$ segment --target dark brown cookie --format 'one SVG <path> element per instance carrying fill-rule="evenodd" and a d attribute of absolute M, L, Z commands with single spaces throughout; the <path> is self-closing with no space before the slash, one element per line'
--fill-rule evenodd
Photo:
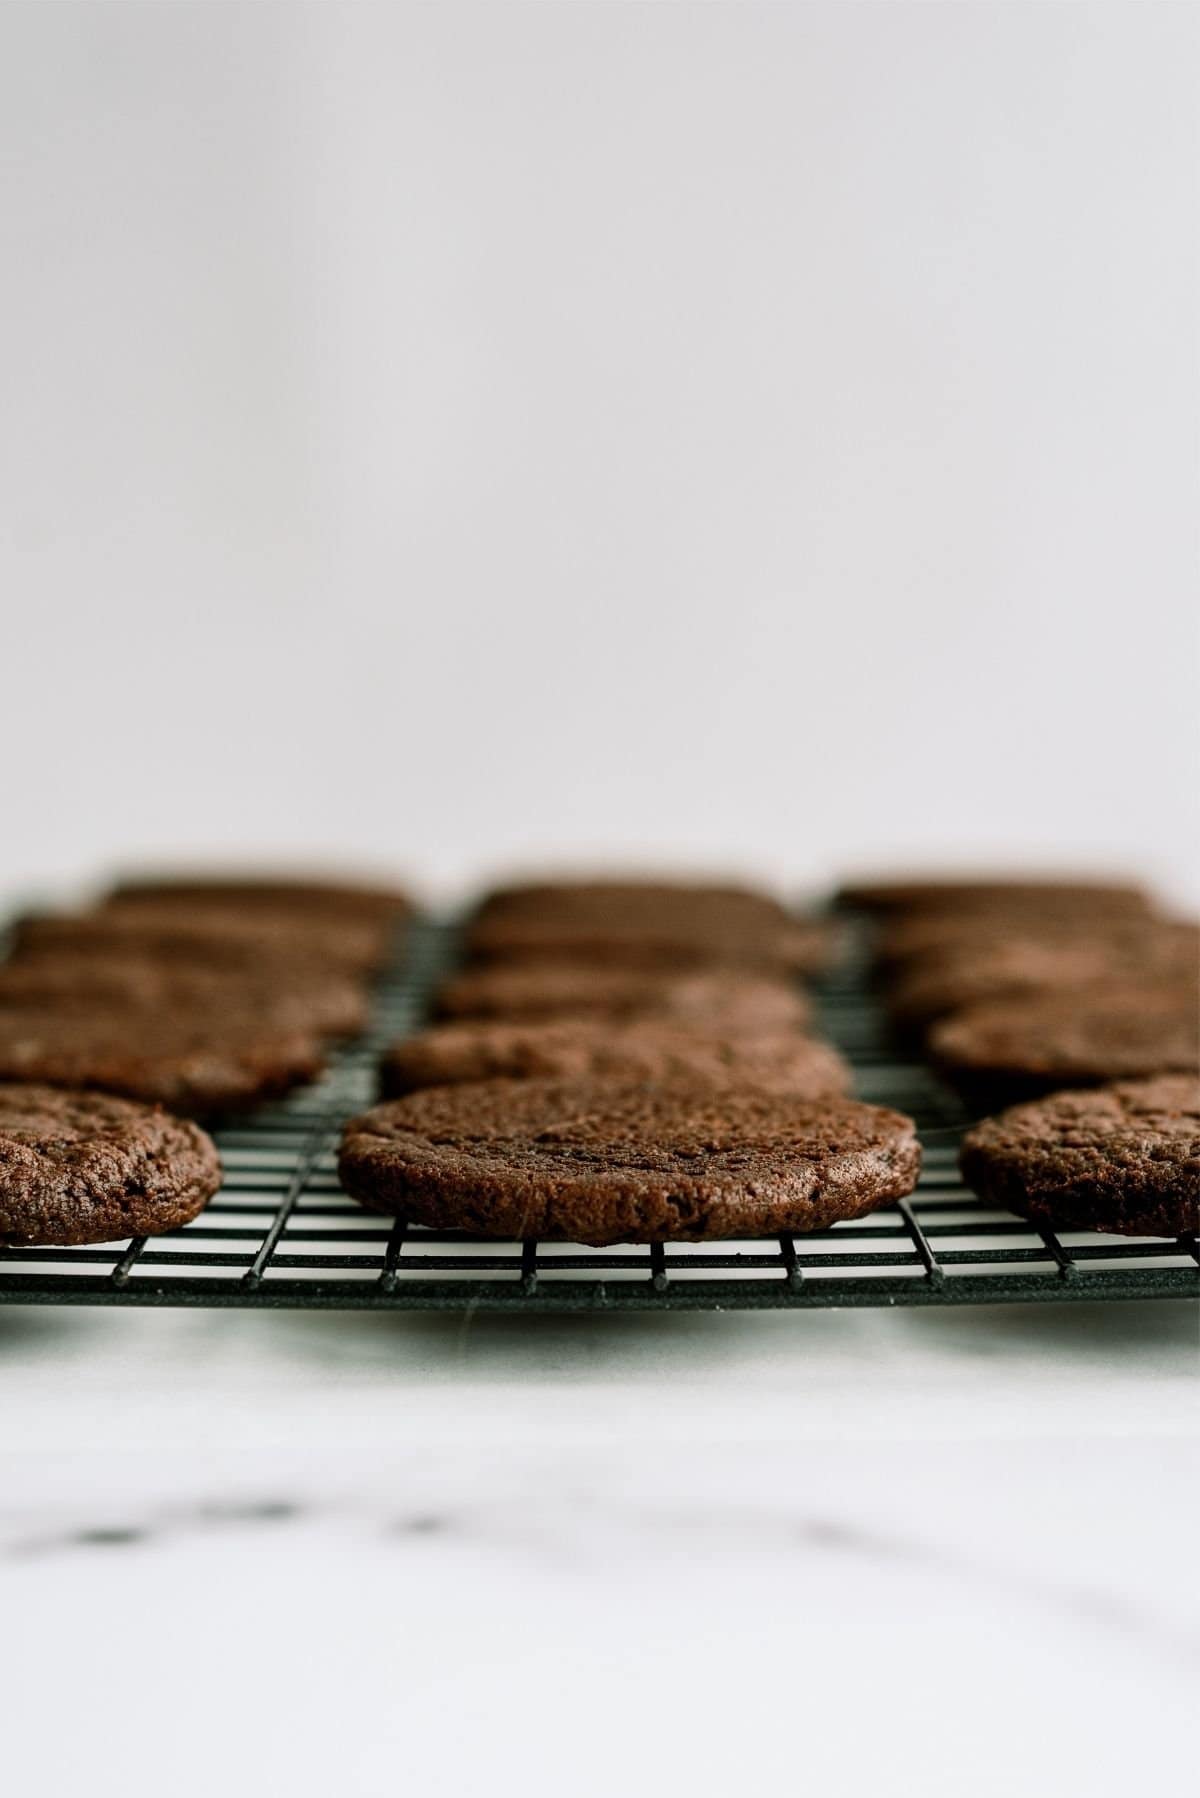
<path fill-rule="evenodd" d="M 957 877 L 854 880 L 843 885 L 837 894 L 839 904 L 886 915 L 930 909 L 945 912 L 993 907 L 1014 912 L 1024 909 L 1071 910 L 1082 913 L 1136 915 L 1147 912 L 1150 902 L 1145 890 L 1133 883 L 1068 879 L 965 875 Z"/>
<path fill-rule="evenodd" d="M 91 1088 L 161 1105 L 186 1116 L 207 1117 L 245 1109 L 317 1076 L 324 1062 L 316 1037 L 246 1014 L 193 1014 L 164 1017 L 139 1009 L 61 1007 L 0 1010 L 0 1082 L 30 1081 L 52 1086 Z"/>
<path fill-rule="evenodd" d="M 848 1100 L 801 1101 L 747 1087 L 701 1088 L 604 1081 L 500 1081 L 433 1088 L 381 1105 L 346 1126 L 338 1168 L 345 1189 L 366 1205 L 431 1227 L 513 1239 L 536 1237 L 592 1244 L 767 1236 L 816 1229 L 864 1214 L 913 1190 L 921 1155 L 912 1122 L 900 1114 Z"/>
<path fill-rule="evenodd" d="M 244 971 L 205 967 L 147 955 L 94 955 L 64 951 L 26 954 L 0 966 L 0 1007 L 27 1009 L 47 1007 L 143 1008 L 172 1015 L 197 1011 L 212 1015 L 252 1012 L 283 1027 L 334 1036 L 359 1034 L 365 1026 L 368 1008 L 363 984 L 349 976 L 310 974 L 301 969 Z"/>
<path fill-rule="evenodd" d="M 214 969 L 252 970 L 285 966 L 321 974 L 338 973 L 360 977 L 375 971 L 386 958 L 382 935 L 375 925 L 341 921 L 316 925 L 287 918 L 252 916 L 221 908 L 162 907 L 146 903 L 92 913 L 31 915 L 18 920 L 13 937 L 18 952 L 71 952 L 93 956 L 141 954 Z"/>
<path fill-rule="evenodd" d="M 803 1026 L 810 1012 L 803 994 L 792 984 L 739 971 L 706 971 L 659 974 L 566 961 L 529 964 L 496 965 L 463 972 L 445 983 L 436 996 L 435 1011 L 442 1018 L 492 1018 L 523 1019 L 586 1015 L 629 1018 L 651 1016 L 744 1032 Z"/>
<path fill-rule="evenodd" d="M 1177 928 L 1170 920 L 1151 914 L 1140 917 L 1104 916 L 1030 909 L 1014 913 L 994 906 L 948 912 L 929 910 L 884 921 L 871 946 L 877 963 L 892 977 L 901 977 L 951 956 L 985 955 L 1016 942 L 1033 943 L 1046 950 L 1069 947 L 1082 941 L 1110 943 L 1116 952 L 1152 932 Z"/>
<path fill-rule="evenodd" d="M 163 898 L 130 894 L 109 900 L 94 916 L 132 928 L 186 930 L 193 934 L 230 936 L 240 940 L 252 935 L 272 946 L 274 953 L 324 957 L 329 965 L 371 973 L 383 965 L 393 953 L 398 940 L 399 920 L 328 909 L 255 905 L 244 900 L 209 898 Z"/>
<path fill-rule="evenodd" d="M 504 915 L 514 918 L 543 918 L 573 913 L 595 915 L 599 908 L 605 915 L 636 910 L 642 914 L 720 909 L 723 916 L 751 917 L 765 923 L 786 921 L 788 913 L 779 901 L 769 893 L 733 883 L 627 877 L 609 877 L 531 881 L 491 889 L 480 902 L 474 915 L 481 919 Z"/>
<path fill-rule="evenodd" d="M 1069 1091 L 1014 1108 L 973 1128 L 964 1138 L 960 1159 L 964 1180 L 982 1198 L 1059 1229 L 1174 1236 L 1200 1228 L 1200 1079 L 1180 1074 L 1127 1082 L 1085 1091 Z"/>
<path fill-rule="evenodd" d="M 125 883 L 109 895 L 102 909 L 104 916 L 137 921 L 156 928 L 173 922 L 219 930 L 230 927 L 242 933 L 249 924 L 286 946 L 332 956 L 338 965 L 369 972 L 382 966 L 399 950 L 401 927 L 412 915 L 412 904 L 398 891 L 315 882 L 215 876 Z"/>
<path fill-rule="evenodd" d="M 485 1022 L 448 1025 L 419 1033 L 395 1043 L 381 1062 L 381 1090 L 388 1098 L 431 1086 L 501 1078 L 612 1079 L 653 1082 L 736 1083 L 753 1085 L 807 1099 L 846 1095 L 852 1086 L 850 1069 L 835 1049 L 792 1030 L 753 1035 L 693 1029 L 653 1019 L 627 1022 L 590 1018 L 524 1023 Z"/>
<path fill-rule="evenodd" d="M 1150 922 L 1113 931 L 1079 929 L 1054 938 L 1018 934 L 987 944 L 961 945 L 939 956 L 925 956 L 902 971 L 888 992 L 888 1010 L 901 1029 L 920 1031 L 940 1017 L 977 1003 L 1041 993 L 1063 992 L 1107 981 L 1150 983 L 1177 980 L 1200 992 L 1200 930 L 1195 925 Z"/>
<path fill-rule="evenodd" d="M 184 1122 L 158 1109 L 94 1092 L 77 1092 L 37 1085 L 0 1086 L 0 1241 L 21 1245 L 77 1245 L 158 1233 L 187 1224 L 221 1185 L 221 1164 L 214 1144 L 194 1123 Z"/>
<path fill-rule="evenodd" d="M 1200 1062 L 1200 1011 L 1194 994 L 1179 986 L 1119 985 L 1114 983 L 1032 998 L 994 1001 L 957 1012 L 933 1027 L 928 1042 L 934 1061 L 974 1102 L 989 1105 L 1066 1088 L 1167 1073 L 1194 1073 Z"/>
<path fill-rule="evenodd" d="M 478 961 L 524 957 L 583 959 L 614 964 L 695 966 L 707 963 L 731 963 L 771 969 L 809 970 L 825 965 L 831 938 L 825 925 L 793 919 L 775 899 L 746 889 L 661 882 L 608 880 L 540 884 L 508 889 L 486 897 L 465 932 L 467 954 Z"/>
<path fill-rule="evenodd" d="M 400 890 L 305 876 L 290 879 L 268 874 L 259 875 L 217 871 L 126 877 L 110 894 L 105 904 L 116 907 L 149 902 L 192 909 L 198 906 L 232 907 L 245 913 L 288 914 L 317 919 L 340 919 L 370 923 L 391 923 L 412 914 L 412 900 Z"/>
<path fill-rule="evenodd" d="M 617 906 L 602 900 L 594 905 L 555 909 L 544 915 L 502 913 L 479 917 L 467 928 L 465 950 L 472 961 L 494 961 L 574 959 L 612 967 L 681 968 L 725 965 L 780 972 L 812 972 L 824 967 L 830 958 L 832 938 L 828 927 L 817 922 L 761 917 L 719 904 L 625 904 Z"/>

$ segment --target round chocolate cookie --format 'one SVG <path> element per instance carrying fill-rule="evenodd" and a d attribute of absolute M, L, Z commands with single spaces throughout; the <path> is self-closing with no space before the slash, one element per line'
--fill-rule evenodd
<path fill-rule="evenodd" d="M 18 953 L 61 951 L 92 956 L 140 954 L 215 969 L 252 970 L 283 965 L 316 973 L 362 975 L 375 971 L 387 956 L 382 936 L 376 925 L 339 921 L 317 924 L 272 916 L 251 916 L 226 908 L 186 908 L 133 903 L 94 913 L 30 915 L 18 920 L 13 936 Z"/>
<path fill-rule="evenodd" d="M 739 1033 L 693 1029 L 654 1019 L 623 1022 L 594 1017 L 536 1022 L 481 1022 L 442 1026 L 401 1040 L 392 1046 L 381 1062 L 381 1090 L 388 1098 L 431 1086 L 501 1078 L 613 1079 L 710 1084 L 733 1081 L 808 1099 L 845 1095 L 851 1088 L 850 1069 L 835 1049 L 792 1030 L 746 1036 Z"/>
<path fill-rule="evenodd" d="M 445 983 L 436 995 L 435 1012 L 441 1018 L 505 1018 L 509 1020 L 587 1015 L 630 1018 L 651 1016 L 746 1033 L 804 1025 L 810 1010 L 802 993 L 790 983 L 741 971 L 710 971 L 654 973 L 567 961 L 502 964 L 462 972 Z"/>
<path fill-rule="evenodd" d="M 1112 980 L 1158 983 L 1164 980 L 1190 981 L 1200 993 L 1200 930 L 1193 924 L 1148 921 L 1140 926 L 1125 926 L 1116 931 L 1078 929 L 1055 940 L 1017 933 L 988 945 L 960 946 L 941 955 L 924 957 L 901 973 L 888 992 L 888 1009 L 894 1021 L 905 1030 L 920 1030 L 941 1016 L 986 1001 L 1040 993 L 1061 992 Z"/>
<path fill-rule="evenodd" d="M 99 955 L 65 952 L 28 952 L 0 966 L 0 1008 L 83 1007 L 153 1010 L 174 1015 L 199 1010 L 213 1016 L 250 1011 L 283 1027 L 334 1036 L 358 1034 L 365 1026 L 368 1007 L 364 987 L 352 976 L 322 975 L 299 970 L 238 970 L 215 968 L 146 955 Z"/>
<path fill-rule="evenodd" d="M 470 958 L 481 961 L 524 959 L 575 959 L 618 966 L 681 967 L 724 964 L 783 971 L 811 971 L 824 965 L 830 953 L 830 933 L 825 925 L 791 919 L 774 901 L 749 894 L 708 889 L 677 889 L 615 884 L 563 888 L 561 892 L 484 906 L 467 927 L 465 945 Z"/>
<path fill-rule="evenodd" d="M 52 1086 L 91 1088 L 161 1105 L 187 1116 L 202 1117 L 243 1110 L 315 1077 L 324 1065 L 320 1048 L 314 1036 L 244 1014 L 180 1014 L 166 1018 L 138 1009 L 64 1007 L 52 1009 L 0 1009 L 0 1081 L 30 1081 Z"/>
<path fill-rule="evenodd" d="M 963 1140 L 960 1159 L 964 1180 L 982 1198 L 1058 1229 L 1173 1236 L 1200 1229 L 1200 1079 L 1185 1075 L 1169 1075 L 1082 1091 L 1066 1091 L 1009 1110 L 974 1127 Z"/>
<path fill-rule="evenodd" d="M 399 890 L 306 876 L 291 879 L 269 874 L 260 875 L 219 872 L 143 875 L 122 880 L 107 898 L 106 905 L 114 907 L 147 902 L 193 908 L 210 904 L 244 911 L 387 923 L 412 914 L 411 899 Z"/>
<path fill-rule="evenodd" d="M 872 945 L 874 958 L 881 967 L 896 979 L 931 968 L 946 957 L 984 956 L 1019 943 L 1033 945 L 1044 951 L 1071 948 L 1083 943 L 1110 945 L 1117 954 L 1153 933 L 1193 929 L 1150 913 L 1140 917 L 1110 915 L 1098 916 L 1040 909 L 1014 912 L 994 907 L 949 912 L 928 910 L 884 922 Z"/>
<path fill-rule="evenodd" d="M 1149 899 L 1143 888 L 1132 883 L 1069 879 L 966 875 L 961 877 L 860 880 L 848 882 L 839 889 L 837 897 L 841 905 L 883 914 L 915 912 L 928 908 L 944 911 L 993 907 L 1013 911 L 1024 909 L 1071 910 L 1092 913 L 1141 914 L 1149 910 Z"/>
<path fill-rule="evenodd" d="M 482 898 L 474 915 L 481 919 L 500 915 L 544 918 L 572 913 L 609 916 L 636 908 L 643 914 L 718 908 L 722 914 L 755 918 L 766 923 L 783 921 L 788 914 L 777 898 L 766 892 L 734 883 L 627 877 L 588 877 L 576 879 L 538 880 L 495 887 Z"/>
<path fill-rule="evenodd" d="M 0 1240 L 13 1245 L 78 1245 L 157 1233 L 186 1224 L 197 1215 L 222 1182 L 217 1149 L 203 1131 L 160 1110 L 117 1097 L 35 1085 L 0 1086 Z"/>
<path fill-rule="evenodd" d="M 991 1002 L 958 1011 L 934 1026 L 928 1039 L 931 1055 L 942 1071 L 971 1098 L 988 1105 L 1066 1088 L 1163 1073 L 1194 1073 L 1200 1062 L 1200 1014 L 1194 994 L 1181 986 L 1104 983 L 1070 992 Z"/>
<path fill-rule="evenodd" d="M 398 949 L 401 929 L 412 915 L 412 908 L 398 896 L 306 887 L 289 888 L 268 883 L 215 881 L 211 883 L 182 883 L 172 886 L 119 889 L 110 895 L 95 916 L 157 930 L 172 928 L 242 935 L 252 928 L 260 938 L 269 938 L 276 952 L 313 953 L 340 967 L 369 973 L 384 965 Z"/>
<path fill-rule="evenodd" d="M 921 1153 L 911 1121 L 895 1112 L 844 1100 L 802 1101 L 748 1087 L 659 1086 L 613 1081 L 499 1081 L 433 1088 L 379 1106 L 345 1126 L 338 1169 L 346 1191 L 366 1205 L 427 1226 L 511 1239 L 541 1238 L 595 1244 L 765 1236 L 813 1230 L 859 1216 L 913 1190 Z"/>
<path fill-rule="evenodd" d="M 571 959 L 604 966 L 656 969 L 728 966 L 783 973 L 818 972 L 830 961 L 833 940 L 829 928 L 818 923 L 782 922 L 765 927 L 682 919 L 653 924 L 625 919 L 593 922 L 573 919 L 511 921 L 504 918 L 479 921 L 468 930 L 465 946 L 468 957 L 477 962 L 503 962 Z"/>

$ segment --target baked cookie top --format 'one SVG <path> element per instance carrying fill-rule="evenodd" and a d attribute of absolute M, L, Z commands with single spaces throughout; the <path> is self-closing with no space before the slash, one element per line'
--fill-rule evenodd
<path fill-rule="evenodd" d="M 174 1015 L 195 1011 L 208 1014 L 248 1012 L 293 1029 L 308 1028 L 320 1034 L 356 1034 L 366 1025 L 367 1003 L 364 985 L 351 975 L 321 974 L 306 968 L 220 968 L 148 954 L 95 955 L 74 951 L 28 952 L 0 965 L 0 1008 L 73 1007 L 162 1010 Z"/>
<path fill-rule="evenodd" d="M 960 1158 L 965 1179 L 980 1195 L 1064 1227 L 1092 1228 L 1123 1233 L 1176 1234 L 1200 1227 L 1200 1077 L 1166 1075 L 1081 1091 L 1064 1091 L 1008 1110 L 974 1127 L 964 1138 Z"/>
<path fill-rule="evenodd" d="M 1110 931 L 1081 928 L 1053 937 L 1016 933 L 985 943 L 957 944 L 938 956 L 927 956 L 903 969 L 888 991 L 888 1008 L 896 1021 L 918 1028 L 947 1013 L 984 1001 L 1040 993 L 1061 992 L 1113 981 L 1159 984 L 1175 980 L 1200 993 L 1200 926 L 1148 921 L 1145 925 Z"/>
<path fill-rule="evenodd" d="M 1031 909 L 1014 912 L 994 906 L 958 911 L 927 910 L 883 920 L 872 944 L 875 960 L 899 975 L 906 975 L 949 956 L 981 955 L 1019 943 L 1049 951 L 1082 943 L 1111 945 L 1117 952 L 1152 935 L 1196 928 L 1185 921 L 1179 922 L 1151 912 L 1140 916 Z"/>
<path fill-rule="evenodd" d="M 849 881 L 839 888 L 837 899 L 844 905 L 887 914 L 933 908 L 949 912 L 956 908 L 1071 909 L 1137 914 L 1147 911 L 1150 902 L 1145 889 L 1134 883 L 1054 877 L 1034 878 L 997 875 L 861 879 Z"/>
<path fill-rule="evenodd" d="M 292 878 L 275 875 L 216 871 L 134 876 L 122 880 L 109 894 L 105 904 L 112 907 L 149 902 L 191 908 L 208 905 L 271 913 L 293 913 L 314 918 L 333 917 L 370 922 L 388 922 L 413 913 L 411 897 L 399 889 L 302 875 Z"/>
<path fill-rule="evenodd" d="M 526 881 L 497 887 L 484 894 L 475 911 L 476 917 L 495 916 L 503 912 L 511 916 L 585 915 L 601 909 L 609 916 L 638 909 L 642 914 L 690 911 L 718 910 L 724 915 L 738 914 L 768 921 L 786 918 L 787 912 L 779 900 L 768 892 L 732 882 L 628 877 L 585 877 Z"/>
<path fill-rule="evenodd" d="M 755 1034 L 687 1027 L 660 1019 L 621 1021 L 597 1017 L 521 1022 L 485 1021 L 432 1028 L 396 1042 L 384 1056 L 381 1071 L 383 1093 L 393 1096 L 429 1086 L 499 1078 L 595 1078 L 658 1081 L 741 1082 L 808 1098 L 845 1095 L 851 1088 L 851 1070 L 835 1049 L 789 1029 Z"/>
<path fill-rule="evenodd" d="M 0 1082 L 27 1081 L 56 1087 L 89 1088 L 167 1107 L 190 1117 L 202 1117 L 245 1108 L 317 1076 L 324 1063 L 316 1036 L 247 1013 L 197 1012 L 164 1016 L 137 1008 L 65 1006 L 58 1008 L 0 1008 Z"/>
<path fill-rule="evenodd" d="M 933 1027 L 928 1040 L 934 1060 L 952 1074 L 1027 1078 L 1056 1088 L 1170 1072 L 1193 1073 L 1200 1064 L 1200 1013 L 1195 996 L 1179 984 L 1113 983 L 1063 993 L 988 1002 L 956 1012 Z"/>
<path fill-rule="evenodd" d="M 216 1148 L 203 1131 L 156 1108 L 97 1093 L 23 1084 L 0 1086 L 0 1237 L 11 1243 L 64 1245 L 113 1240 L 179 1226 L 195 1215 L 220 1184 L 221 1168 Z"/>
<path fill-rule="evenodd" d="M 725 965 L 784 972 L 811 973 L 825 968 L 831 957 L 834 936 L 828 926 L 814 922 L 712 922 L 701 918 L 653 923 L 624 918 L 591 921 L 583 919 L 499 919 L 477 921 L 466 933 L 465 952 L 470 959 L 483 962 L 567 958 L 607 965 L 653 968 Z"/>
<path fill-rule="evenodd" d="M 683 971 L 663 973 L 599 966 L 584 962 L 548 960 L 531 964 L 501 964 L 466 970 L 443 984 L 435 998 L 435 1014 L 445 1018 L 520 1018 L 597 1014 L 612 1017 L 654 1016 L 747 1031 L 803 1025 L 809 1015 L 808 1002 L 796 986 L 781 980 L 739 971 Z"/>
<path fill-rule="evenodd" d="M 465 929 L 466 953 L 478 960 L 561 957 L 629 964 L 681 966 L 724 963 L 797 971 L 820 968 L 828 958 L 831 939 L 826 925 L 793 919 L 771 898 L 733 889 L 679 888 L 614 882 L 527 891 L 486 901 Z"/>
<path fill-rule="evenodd" d="M 317 923 L 272 915 L 252 915 L 233 908 L 165 906 L 147 902 L 87 913 L 48 913 L 27 916 L 17 921 L 13 937 L 18 953 L 60 951 L 92 956 L 142 954 L 215 968 L 252 969 L 281 964 L 317 971 L 368 974 L 381 965 L 387 954 L 386 934 L 375 924 L 341 920 Z"/>
<path fill-rule="evenodd" d="M 598 1245 L 622 1241 L 701 1240 L 814 1229 L 864 1213 L 913 1189 L 921 1160 L 913 1122 L 895 1112 L 846 1100 L 803 1101 L 741 1085 L 721 1088 L 589 1080 L 499 1081 L 433 1088 L 381 1105 L 346 1125 L 338 1168 L 347 1191 L 370 1207 L 399 1213 L 428 1226 L 508 1238 L 542 1237 Z"/>

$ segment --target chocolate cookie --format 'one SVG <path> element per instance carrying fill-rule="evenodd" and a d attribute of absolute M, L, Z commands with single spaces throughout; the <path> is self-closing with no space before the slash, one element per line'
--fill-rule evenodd
<path fill-rule="evenodd" d="M 338 1168 L 345 1190 L 373 1209 L 394 1212 L 426 1226 L 510 1239 L 535 1237 L 592 1244 L 767 1236 L 818 1229 L 865 1213 L 913 1190 L 921 1155 L 912 1122 L 900 1114 L 848 1100 L 801 1101 L 747 1087 L 702 1088 L 605 1081 L 500 1081 L 433 1088 L 378 1106 L 346 1125 Z"/>
<path fill-rule="evenodd" d="M 268 916 L 255 917 L 216 907 L 189 912 L 185 908 L 135 904 L 94 913 L 30 915 L 17 921 L 13 939 L 18 952 L 64 951 L 92 956 L 141 954 L 204 967 L 242 971 L 284 966 L 322 974 L 338 973 L 359 977 L 376 971 L 386 957 L 383 938 L 376 925 L 339 922 L 320 924 Z"/>
<path fill-rule="evenodd" d="M 803 994 L 791 984 L 738 971 L 706 971 L 659 974 L 566 961 L 497 965 L 462 972 L 442 985 L 435 999 L 435 1013 L 442 1018 L 505 1018 L 510 1020 L 585 1015 L 632 1018 L 650 1016 L 744 1032 L 803 1026 L 810 1012 Z"/>
<path fill-rule="evenodd" d="M 258 930 L 309 941 L 316 952 L 328 951 L 343 965 L 370 971 L 382 966 L 398 949 L 401 924 L 413 914 L 410 902 L 400 892 L 317 882 L 213 876 L 184 879 L 125 883 L 106 898 L 103 915 L 137 919 L 155 926 L 173 920 L 212 927 L 256 925 Z"/>
<path fill-rule="evenodd" d="M 1105 984 L 1066 993 L 980 1004 L 958 1012 L 933 1027 L 928 1041 L 936 1064 L 972 1099 L 987 1105 L 1060 1089 L 1164 1073 L 1194 1073 L 1200 1062 L 1200 1015 L 1194 994 L 1179 987 Z"/>
<path fill-rule="evenodd" d="M 959 908 L 993 907 L 1014 912 L 1025 908 L 1130 915 L 1144 914 L 1151 905 L 1147 894 L 1138 884 L 1067 879 L 964 875 L 960 877 L 863 880 L 849 881 L 838 890 L 839 904 L 887 915 L 929 908 L 946 912 Z"/>
<path fill-rule="evenodd" d="M 960 1159 L 964 1180 L 983 1199 L 1059 1229 L 1173 1236 L 1200 1229 L 1200 1078 L 1180 1075 L 1125 1082 L 1088 1091 L 1069 1091 L 1014 1108 L 973 1128 L 964 1139 Z"/>
<path fill-rule="evenodd" d="M 163 1105 L 186 1116 L 205 1117 L 247 1108 L 315 1077 L 324 1065 L 320 1047 L 311 1033 L 290 1030 L 246 1014 L 160 1016 L 137 1009 L 63 1007 L 52 1009 L 0 1009 L 0 1082 L 30 1081 L 52 1086 L 90 1088 Z"/>
<path fill-rule="evenodd" d="M 948 911 L 928 910 L 885 921 L 871 945 L 876 962 L 892 976 L 900 977 L 950 956 L 985 955 L 1018 942 L 1033 943 L 1044 949 L 1068 948 L 1082 942 L 1111 944 L 1116 952 L 1154 932 L 1180 928 L 1169 920 L 1150 914 L 1141 917 L 1099 916 L 1041 909 L 1012 912 L 994 907 Z"/>
<path fill-rule="evenodd" d="M 149 902 L 192 908 L 207 905 L 235 908 L 244 911 L 390 923 L 413 913 L 412 900 L 400 890 L 303 876 L 292 879 L 277 876 L 223 872 L 127 877 L 114 888 L 105 902 L 111 906 Z"/>
<path fill-rule="evenodd" d="M 483 896 L 475 914 L 478 919 L 506 916 L 523 918 L 561 916 L 571 912 L 612 915 L 637 908 L 644 916 L 656 910 L 680 915 L 680 911 L 719 908 L 724 915 L 751 917 L 767 923 L 785 921 L 789 913 L 771 894 L 735 883 L 619 877 L 529 881 L 495 888 Z"/>
<path fill-rule="evenodd" d="M 25 954 L 0 966 L 0 1008 L 83 1007 L 151 1010 L 174 1015 L 198 1010 L 212 1016 L 250 1011 L 283 1027 L 334 1036 L 359 1034 L 365 1026 L 368 1008 L 363 985 L 349 976 L 307 974 L 302 970 L 261 971 L 217 969 L 143 955 L 93 955 L 65 952 Z"/>
<path fill-rule="evenodd" d="M 0 1086 L 0 1240 L 15 1245 L 78 1245 L 157 1233 L 184 1225 L 196 1216 L 221 1184 L 221 1165 L 215 1146 L 200 1128 L 154 1108 L 93 1092 L 77 1092 L 37 1085 Z"/>
<path fill-rule="evenodd" d="M 1112 980 L 1157 984 L 1164 980 L 1188 982 L 1200 993 L 1200 930 L 1195 925 L 1151 922 L 1114 931 L 1077 930 L 1056 940 L 1036 935 L 1013 935 L 1006 940 L 952 949 L 940 956 L 923 957 L 903 971 L 888 992 L 888 1010 L 902 1029 L 920 1031 L 939 1017 L 974 1004 L 1041 993 L 1060 992 Z"/>
<path fill-rule="evenodd" d="M 324 957 L 327 965 L 372 973 L 385 963 L 395 948 L 398 920 L 307 908 L 289 909 L 222 899 L 168 899 L 128 895 L 110 901 L 93 916 L 136 929 L 187 931 L 194 935 L 220 935 L 244 940 L 252 935 L 271 946 L 274 953 Z"/>
<path fill-rule="evenodd" d="M 381 1091 L 389 1098 L 430 1086 L 503 1078 L 612 1079 L 653 1082 L 742 1083 L 807 1099 L 846 1095 L 852 1084 L 848 1066 L 834 1048 L 790 1030 L 747 1036 L 734 1032 L 693 1029 L 654 1019 L 624 1022 L 589 1017 L 545 1022 L 485 1022 L 442 1026 L 398 1041 L 381 1062 Z"/>
<path fill-rule="evenodd" d="M 827 925 L 759 915 L 720 903 L 706 904 L 691 900 L 681 905 L 596 902 L 541 912 L 499 913 L 477 917 L 466 931 L 465 950 L 472 961 L 495 961 L 571 959 L 615 967 L 680 968 L 726 965 L 781 972 L 813 972 L 829 962 L 832 938 Z"/>

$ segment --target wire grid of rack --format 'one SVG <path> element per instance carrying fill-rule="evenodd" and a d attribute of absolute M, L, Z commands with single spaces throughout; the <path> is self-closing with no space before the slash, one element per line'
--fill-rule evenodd
<path fill-rule="evenodd" d="M 162 1236 L 88 1248 L 0 1248 L 0 1302 L 188 1306 L 544 1310 L 758 1309 L 1176 1297 L 1200 1293 L 1200 1254 L 1195 1237 L 1141 1239 L 1043 1230 L 1007 1212 L 986 1208 L 962 1186 L 955 1160 L 965 1118 L 956 1101 L 921 1064 L 896 1055 L 866 978 L 863 955 L 855 952 L 816 991 L 822 1027 L 854 1064 L 859 1097 L 906 1111 L 916 1119 L 924 1147 L 924 1171 L 912 1197 L 858 1220 L 806 1235 L 765 1240 L 594 1249 L 568 1244 L 487 1240 L 411 1226 L 365 1211 L 340 1191 L 336 1174 L 336 1144 L 342 1121 L 374 1100 L 377 1057 L 384 1044 L 420 1024 L 431 985 L 453 958 L 453 928 L 426 923 L 411 930 L 407 950 L 379 983 L 368 1034 L 338 1052 L 317 1084 L 215 1131 L 226 1171 L 223 1188 L 195 1222 Z"/>

